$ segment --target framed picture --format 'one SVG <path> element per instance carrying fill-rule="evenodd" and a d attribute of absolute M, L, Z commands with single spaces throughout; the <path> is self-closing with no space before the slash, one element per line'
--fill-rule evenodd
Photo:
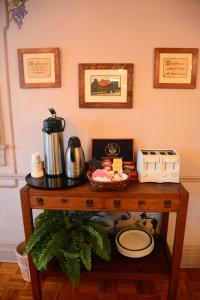
<path fill-rule="evenodd" d="M 132 108 L 132 100 L 133 78 L 133 64 L 113 64 L 109 63 L 101 64 L 103 63 L 89 64 L 83 63 L 79 65 L 79 107 L 82 108 Z"/>
<path fill-rule="evenodd" d="M 195 88 L 196 84 L 197 64 L 198 50 L 197 48 L 155 48 L 154 57 L 154 88 L 182 88 L 186 89 Z"/>
<path fill-rule="evenodd" d="M 59 87 L 61 86 L 60 73 L 60 59 L 59 48 L 28 48 L 26 49 L 17 49 L 18 56 L 19 72 L 20 88 L 44 88 Z"/>

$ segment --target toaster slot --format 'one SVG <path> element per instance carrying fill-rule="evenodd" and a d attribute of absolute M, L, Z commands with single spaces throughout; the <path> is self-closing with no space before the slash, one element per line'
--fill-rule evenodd
<path fill-rule="evenodd" d="M 164 151 L 160 151 L 160 155 L 166 155 L 166 152 Z"/>
<path fill-rule="evenodd" d="M 176 154 L 172 151 L 168 151 L 167 154 L 170 155 L 174 155 Z"/>
<path fill-rule="evenodd" d="M 172 150 L 162 150 L 158 152 L 160 153 L 158 154 L 163 155 L 176 155 L 176 153 Z"/>
<path fill-rule="evenodd" d="M 145 151 L 143 150 L 141 151 L 143 155 L 148 155 L 148 151 Z"/>
<path fill-rule="evenodd" d="M 154 151 L 150 151 L 151 156 L 152 155 L 156 155 L 156 152 Z"/>

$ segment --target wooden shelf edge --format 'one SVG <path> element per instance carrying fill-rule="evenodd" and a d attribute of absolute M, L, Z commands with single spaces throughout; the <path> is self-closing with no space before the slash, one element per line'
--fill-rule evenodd
<path fill-rule="evenodd" d="M 99 278 L 103 279 L 130 280 L 146 280 L 165 279 L 169 279 L 170 275 L 170 265 L 169 256 L 166 251 L 168 248 L 163 242 L 161 236 L 157 236 L 155 239 L 155 246 L 153 252 L 147 256 L 142 258 L 128 258 L 123 256 L 117 252 L 114 246 L 113 248 L 111 261 L 107 261 L 101 260 L 93 261 L 92 268 L 91 272 L 85 271 L 81 271 L 81 277 L 91 279 L 95 279 Z M 48 271 L 42 272 L 41 277 L 52 277 L 59 276 L 64 277 L 65 275 L 54 265 Z"/>

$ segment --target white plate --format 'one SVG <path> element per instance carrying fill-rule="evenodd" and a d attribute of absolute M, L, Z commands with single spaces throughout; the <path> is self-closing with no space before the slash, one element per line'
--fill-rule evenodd
<path fill-rule="evenodd" d="M 115 240 L 118 251 L 124 256 L 136 258 L 145 256 L 152 252 L 152 251 L 154 247 L 154 240 L 152 235 L 141 229 L 127 229 L 120 231 L 117 235 Z"/>

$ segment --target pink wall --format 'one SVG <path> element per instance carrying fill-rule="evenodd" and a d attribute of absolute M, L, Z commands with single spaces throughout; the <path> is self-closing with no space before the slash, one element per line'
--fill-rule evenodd
<path fill-rule="evenodd" d="M 196 0 L 140 0 L 66 0 L 53 1 L 45 0 L 29 0 L 26 5 L 29 13 L 24 22 L 22 29 L 18 30 L 15 24 L 11 23 L 8 32 L 9 66 L 11 89 L 12 108 L 14 124 L 18 172 L 24 174 L 30 172 L 30 154 L 39 150 L 43 155 L 42 126 L 42 120 L 48 116 L 48 107 L 55 107 L 58 114 L 66 119 L 68 124 L 65 133 L 65 145 L 72 134 L 80 137 L 88 160 L 90 157 L 91 138 L 127 137 L 134 138 L 135 146 L 135 152 L 139 147 L 164 148 L 174 148 L 181 154 L 181 176 L 200 176 L 200 140 L 199 136 L 200 86 L 200 72 L 198 72 L 196 89 L 153 89 L 153 53 L 155 47 L 177 47 L 200 48 L 199 30 L 200 26 L 200 2 Z M 134 103 L 132 109 L 79 109 L 78 104 L 78 63 L 134 63 L 134 81 L 133 85 Z M 34 47 L 59 47 L 61 51 L 61 61 L 62 87 L 50 89 L 23 89 L 19 88 L 17 53 L 16 48 L 31 48 Z M 195 229 L 194 218 L 191 224 L 189 220 L 187 240 L 189 244 L 200 244 L 200 240 L 196 241 L 194 233 L 191 241 L 190 232 Z M 196 187 L 193 194 L 194 201 L 191 205 L 191 216 L 200 205 L 194 200 L 198 197 Z M 188 187 L 193 192 L 193 185 L 188 182 Z M 195 214 L 196 222 L 200 219 Z M 199 185 L 198 181 L 195 185 Z"/>
<path fill-rule="evenodd" d="M 200 2 L 193 0 L 172 1 L 150 0 L 139 1 L 127 0 L 123 1 L 105 0 L 73 0 L 47 1 L 31 0 L 26 3 L 29 13 L 20 32 L 13 23 L 8 32 L 8 38 L 11 88 L 19 172 L 29 172 L 30 153 L 36 150 L 42 151 L 42 120 L 48 116 L 47 108 L 51 106 L 55 107 L 59 115 L 67 119 L 68 125 L 65 134 L 67 143 L 68 136 L 76 134 L 80 136 L 88 158 L 90 157 L 90 142 L 92 137 L 133 137 L 135 141 L 135 150 L 140 147 L 162 147 L 175 148 L 180 152 L 182 159 L 182 175 L 200 175 L 200 160 L 196 160 L 199 155 L 200 142 L 197 138 L 200 104 L 199 97 L 199 73 L 197 81 L 197 88 L 192 90 L 176 89 L 153 89 L 153 52 L 155 47 L 199 47 L 199 22 Z M 134 109 L 78 109 L 78 63 L 84 62 L 124 62 L 134 63 Z M 19 84 L 16 48 L 43 47 L 55 47 L 59 47 L 61 51 L 62 85 L 61 89 L 20 89 Z M 23 136 L 20 132 L 23 127 Z"/>

